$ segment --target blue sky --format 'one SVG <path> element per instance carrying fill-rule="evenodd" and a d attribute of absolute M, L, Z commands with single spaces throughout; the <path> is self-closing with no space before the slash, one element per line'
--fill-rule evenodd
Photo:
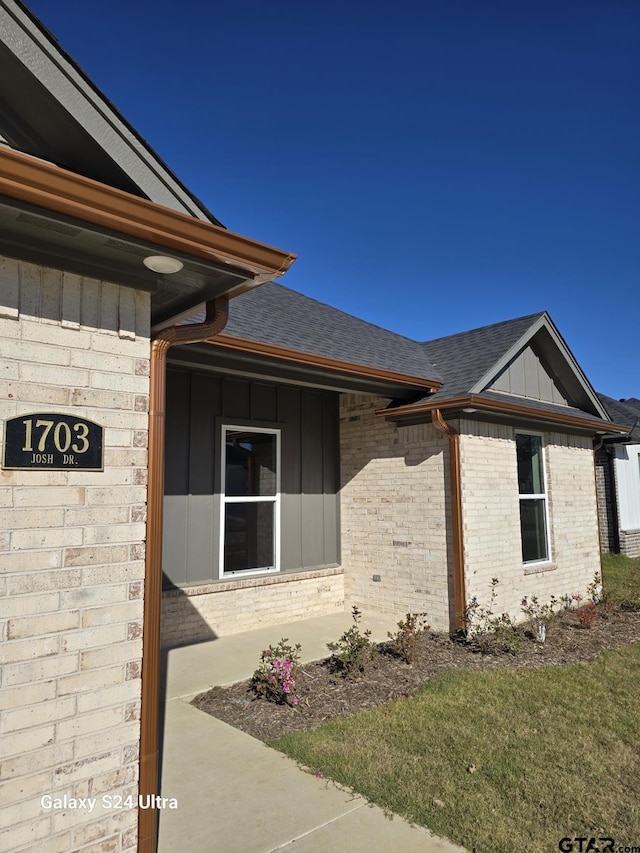
<path fill-rule="evenodd" d="M 547 309 L 594 386 L 614 397 L 640 396 L 637 360 L 640 312 L 640 109 L 640 4 L 635 0 L 429 0 L 380 4 L 326 0 L 323 4 L 141 0 L 79 3 L 75 0 L 30 0 L 29 5 L 104 92 L 187 185 L 228 228 L 298 254 L 298 260 L 281 283 L 414 339 L 428 339 Z"/>

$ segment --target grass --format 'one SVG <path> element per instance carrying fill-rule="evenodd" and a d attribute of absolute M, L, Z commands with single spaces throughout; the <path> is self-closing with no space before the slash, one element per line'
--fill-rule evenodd
<path fill-rule="evenodd" d="M 611 602 L 631 601 L 640 602 L 640 558 L 633 559 L 621 554 L 607 554 L 602 554 L 602 563 L 605 595 Z"/>
<path fill-rule="evenodd" d="M 363 794 L 367 799 L 480 853 L 513 853 L 514 849 L 533 853 L 557 850 L 559 840 L 566 836 L 612 836 L 621 846 L 640 844 L 640 644 L 604 654 L 589 664 L 526 670 L 497 670 L 475 673 L 452 671 L 428 684 L 415 696 L 301 733 L 287 736 L 271 744 L 308 767 Z M 607 559 L 603 566 L 606 592 L 610 600 L 638 600 L 640 596 L 639 560 Z"/>

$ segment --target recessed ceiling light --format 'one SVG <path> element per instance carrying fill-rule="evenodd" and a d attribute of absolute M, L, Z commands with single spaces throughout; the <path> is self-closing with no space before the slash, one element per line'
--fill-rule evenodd
<path fill-rule="evenodd" d="M 184 264 L 179 260 L 170 256 L 154 255 L 144 258 L 143 262 L 145 266 L 156 273 L 165 274 L 169 274 L 176 273 L 183 269 Z"/>

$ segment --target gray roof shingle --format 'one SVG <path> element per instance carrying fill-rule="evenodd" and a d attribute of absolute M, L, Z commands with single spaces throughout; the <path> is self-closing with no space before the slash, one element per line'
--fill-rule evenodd
<path fill-rule="evenodd" d="M 441 371 L 433 367 L 423 347 L 417 342 L 372 324 L 271 281 L 230 301 L 229 320 L 223 334 L 356 364 L 395 372 L 423 379 L 442 381 Z"/>
<path fill-rule="evenodd" d="M 429 359 L 445 377 L 445 386 L 430 399 L 441 399 L 455 397 L 469 393 L 475 385 L 531 327 L 545 312 L 541 312 L 444 337 L 423 342 L 422 346 Z"/>
<path fill-rule="evenodd" d="M 606 395 L 598 393 L 598 397 L 613 421 L 619 424 L 632 426 L 640 416 L 640 401 L 636 398 L 630 398 L 622 400 L 617 400 Z"/>

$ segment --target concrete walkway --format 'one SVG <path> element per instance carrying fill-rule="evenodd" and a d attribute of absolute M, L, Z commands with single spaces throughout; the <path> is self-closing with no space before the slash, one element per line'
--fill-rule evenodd
<path fill-rule="evenodd" d="M 384 853 L 401 849 L 418 853 L 462 853 L 462 849 L 420 828 L 411 826 L 399 817 L 390 817 L 364 800 L 300 770 L 294 762 L 255 739 L 190 706 L 192 697 L 216 684 L 228 684 L 251 677 L 263 648 L 285 636 L 294 644 L 300 641 L 305 662 L 327 656 L 326 643 L 336 639 L 351 623 L 350 613 L 342 613 L 249 632 L 171 651 L 167 654 L 166 703 L 162 767 L 161 796 L 178 800 L 178 808 L 160 810 L 158 853 L 270 853 L 275 850 L 293 853 Z M 386 639 L 386 632 L 395 626 L 393 619 L 370 619 L 362 628 L 371 627 L 374 640 Z"/>

